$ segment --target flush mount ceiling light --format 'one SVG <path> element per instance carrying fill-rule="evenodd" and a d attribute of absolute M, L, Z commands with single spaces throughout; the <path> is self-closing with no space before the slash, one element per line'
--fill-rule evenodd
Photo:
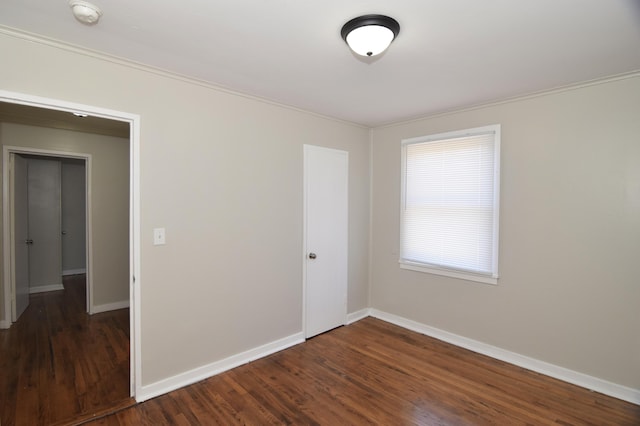
<path fill-rule="evenodd" d="M 80 22 L 87 25 L 93 25 L 97 23 L 102 15 L 102 12 L 100 8 L 86 1 L 80 0 L 70 0 L 69 4 L 76 19 Z"/>
<path fill-rule="evenodd" d="M 384 52 L 399 33 L 400 29 L 399 23 L 394 19 L 390 17 L 382 15 L 365 15 L 353 19 L 349 21 L 342 27 L 341 36 L 353 51 L 357 54 L 363 56 L 374 56 Z"/>

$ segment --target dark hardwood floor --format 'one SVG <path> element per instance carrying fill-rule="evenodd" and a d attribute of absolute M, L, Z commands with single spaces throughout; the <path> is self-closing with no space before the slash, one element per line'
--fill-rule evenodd
<path fill-rule="evenodd" d="M 373 318 L 368 318 L 354 324 L 333 330 L 294 347 L 170 393 L 93 421 L 89 425 L 226 425 L 235 424 L 254 425 L 277 424 L 310 425 L 489 425 L 640 425 L 640 407 L 498 361 L 395 326 Z"/>
<path fill-rule="evenodd" d="M 129 396 L 129 314 L 127 309 L 98 314 L 89 317 L 85 309 L 85 275 L 66 276 L 63 282 L 65 290 L 31 295 L 29 307 L 9 330 L 0 330 L 0 424 L 4 426 L 65 424 L 111 411 L 115 407 L 129 406 L 135 403 Z"/>
<path fill-rule="evenodd" d="M 353 425 L 370 424 L 391 425 L 640 425 L 640 407 L 522 369 L 371 318 L 325 333 L 297 346 L 137 405 L 129 397 L 129 336 L 128 309 L 89 316 L 84 313 L 84 276 L 65 279 L 65 291 L 32 296 L 29 308 L 11 329 L 0 331 L 0 418 L 2 426 L 83 424 L 94 425 L 185 425 L 235 424 L 254 425 L 274 424 Z"/>

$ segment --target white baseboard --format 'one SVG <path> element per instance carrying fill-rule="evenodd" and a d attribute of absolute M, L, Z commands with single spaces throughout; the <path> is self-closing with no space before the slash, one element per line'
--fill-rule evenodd
<path fill-rule="evenodd" d="M 371 308 L 371 316 L 413 331 L 424 334 L 457 346 L 543 374 L 581 387 L 636 404 L 640 404 L 640 390 L 627 387 L 552 364 L 525 356 L 471 339 L 461 336 L 398 316 Z"/>
<path fill-rule="evenodd" d="M 137 402 L 142 402 L 155 397 L 189 385 L 195 383 L 239 366 L 264 357 L 296 345 L 305 341 L 303 332 L 301 332 L 238 354 L 216 362 L 211 363 L 177 375 L 142 387 L 140 392 L 136 394 L 135 398 Z"/>
<path fill-rule="evenodd" d="M 127 308 L 129 307 L 129 299 L 121 301 L 106 304 L 98 305 L 94 305 L 90 313 L 95 314 L 110 311 Z"/>
<path fill-rule="evenodd" d="M 80 269 L 63 270 L 61 275 L 66 276 L 73 275 L 84 274 L 86 273 L 86 269 L 84 268 Z"/>
<path fill-rule="evenodd" d="M 54 284 L 50 285 L 47 285 L 31 287 L 29 289 L 29 294 L 33 294 L 45 292 L 64 290 L 64 288 L 63 284 Z"/>
<path fill-rule="evenodd" d="M 9 329 L 11 325 L 11 321 L 5 320 L 0 320 L 0 329 Z"/>
<path fill-rule="evenodd" d="M 351 324 L 365 318 L 371 315 L 371 310 L 370 308 L 367 308 L 351 313 L 347 315 L 347 321 L 346 325 Z"/>

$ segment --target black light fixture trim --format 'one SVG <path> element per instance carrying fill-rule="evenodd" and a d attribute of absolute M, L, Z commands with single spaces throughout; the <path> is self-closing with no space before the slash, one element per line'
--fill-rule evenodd
<path fill-rule="evenodd" d="M 358 28 L 371 25 L 382 26 L 387 28 L 392 31 L 395 40 L 400 31 L 400 24 L 394 19 L 385 15 L 371 14 L 369 15 L 365 15 L 349 20 L 342 28 L 341 33 L 342 39 L 346 42 L 347 35 L 352 31 Z"/>

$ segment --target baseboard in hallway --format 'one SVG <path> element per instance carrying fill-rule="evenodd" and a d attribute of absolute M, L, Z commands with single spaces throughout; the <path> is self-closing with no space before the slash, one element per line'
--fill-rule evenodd
<path fill-rule="evenodd" d="M 85 274 L 86 273 L 86 269 L 84 268 L 80 269 L 63 270 L 61 275 L 66 276 L 74 275 Z"/>
<path fill-rule="evenodd" d="M 34 286 L 29 288 L 29 293 L 32 294 L 42 293 L 46 292 L 55 291 L 59 291 L 64 290 L 64 287 L 62 283 L 58 283 L 60 284 L 55 284 L 39 286 Z"/>

